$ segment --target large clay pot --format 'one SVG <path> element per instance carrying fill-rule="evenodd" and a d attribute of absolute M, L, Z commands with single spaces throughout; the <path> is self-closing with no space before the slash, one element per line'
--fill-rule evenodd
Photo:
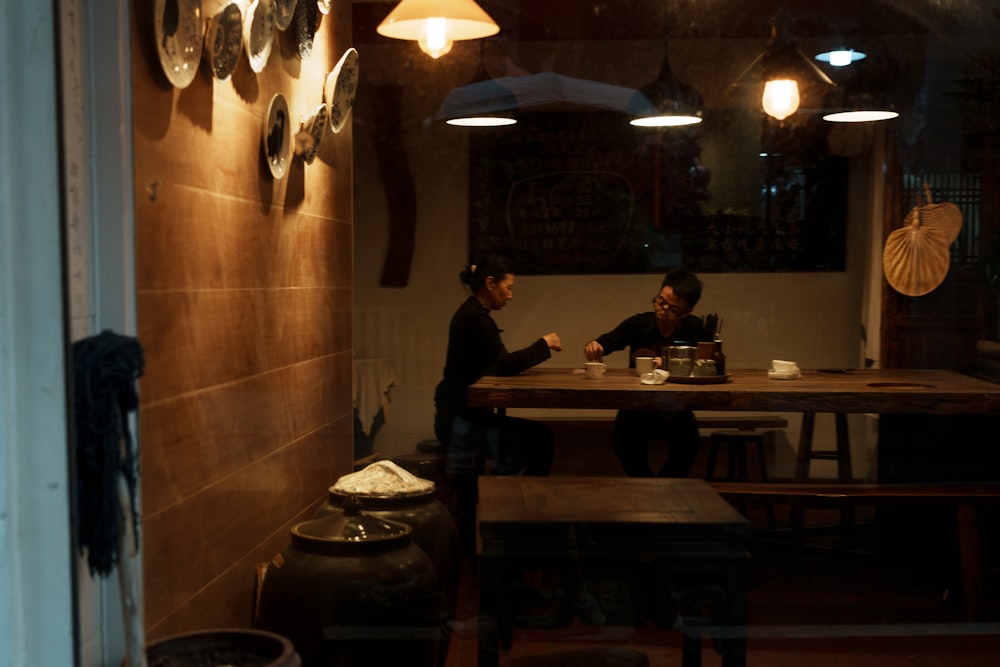
<path fill-rule="evenodd" d="M 434 484 L 422 478 L 417 478 L 392 462 L 381 460 L 356 473 L 342 477 L 328 491 L 328 500 L 312 515 L 316 518 L 342 512 L 350 497 L 356 498 L 365 514 L 409 525 L 413 529 L 412 540 L 430 556 L 447 601 L 450 614 L 454 617 L 460 576 L 459 536 L 453 517 L 437 496 Z M 367 484 L 375 475 L 395 477 L 393 485 Z"/>
<path fill-rule="evenodd" d="M 304 667 L 381 667 L 385 665 L 430 666 L 438 664 L 445 645 L 442 638 L 448 611 L 431 558 L 411 540 L 412 527 L 361 512 L 356 502 L 350 502 L 342 511 L 295 525 L 291 531 L 291 543 L 270 561 L 265 569 L 258 592 L 257 627 L 289 636 L 302 657 Z"/>
<path fill-rule="evenodd" d="M 262 630 L 242 629 L 217 629 L 174 635 L 152 643 L 146 649 L 147 664 L 151 667 L 213 667 L 219 665 L 228 665 L 232 667 L 301 667 L 302 663 L 291 641 L 283 636 Z"/>

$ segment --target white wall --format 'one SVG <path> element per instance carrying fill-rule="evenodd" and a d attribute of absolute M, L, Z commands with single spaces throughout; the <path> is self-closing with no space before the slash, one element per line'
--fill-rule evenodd
<path fill-rule="evenodd" d="M 74 665 L 73 584 L 66 419 L 65 346 L 66 333 L 63 306 L 59 182 L 59 131 L 54 94 L 57 80 L 54 3 L 4 3 L 0 25 L 0 85 L 4 100 L 0 107 L 0 648 L 0 666 Z"/>
<path fill-rule="evenodd" d="M 418 197 L 417 234 L 409 283 L 405 288 L 381 288 L 379 284 L 389 236 L 385 192 L 372 151 L 357 151 L 355 180 L 355 355 L 391 357 L 399 384 L 391 390 L 392 405 L 389 419 L 376 438 L 375 449 L 385 456 L 412 451 L 418 441 L 432 437 L 433 391 L 443 369 L 448 320 L 467 293 L 457 276 L 467 261 L 468 182 L 466 133 L 459 128 L 408 124 L 406 154 Z M 881 230 L 881 220 L 870 220 L 870 175 L 878 172 L 865 157 L 852 159 L 848 230 L 848 264 L 845 272 L 809 273 L 702 274 L 705 289 L 696 313 L 718 312 L 723 318 L 727 363 L 734 368 L 766 369 L 773 358 L 795 359 L 802 368 L 863 366 L 861 341 L 862 297 L 868 266 L 870 228 Z M 571 368 L 582 364 L 582 346 L 629 315 L 646 309 L 663 276 L 659 275 L 613 275 L 517 276 L 514 301 L 495 315 L 509 349 L 522 347 L 548 331 L 559 332 L 565 349 L 546 362 L 549 366 Z M 441 97 L 427 80 L 418 87 L 405 85 L 409 113 L 418 118 L 431 115 Z M 785 438 L 779 438 L 775 475 L 791 475 L 800 416 L 792 414 Z M 366 76 L 389 81 L 398 76 L 380 58 L 400 60 L 378 46 L 362 50 Z M 856 476 L 864 476 L 870 426 L 859 415 L 851 418 Z M 832 417 L 817 419 L 817 450 L 832 445 Z M 369 145 L 371 125 L 355 120 L 355 146 Z M 834 462 L 815 462 L 812 467 L 817 476 L 835 475 Z M 611 366 L 626 364 L 623 354 L 609 356 Z M 451 75 L 462 84 L 472 72 Z M 553 412 L 528 410 L 518 413 L 537 416 Z M 582 73 L 559 71 L 574 76 Z"/>
<path fill-rule="evenodd" d="M 91 4 L 75 0 L 60 3 L 61 59 L 64 106 L 63 199 L 66 203 L 66 292 L 70 341 L 76 341 L 106 329 L 135 336 L 131 144 L 130 47 L 128 3 L 124 0 Z M 79 664 L 85 667 L 121 664 L 125 650 L 118 578 L 92 579 L 85 558 L 76 554 Z"/>

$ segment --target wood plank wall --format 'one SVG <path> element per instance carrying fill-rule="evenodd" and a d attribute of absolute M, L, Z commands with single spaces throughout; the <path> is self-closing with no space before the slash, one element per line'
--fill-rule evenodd
<path fill-rule="evenodd" d="M 312 165 L 295 158 L 286 177 L 276 181 L 268 170 L 261 145 L 262 126 L 272 94 L 284 93 L 294 122 L 322 103 L 325 78 L 351 43 L 351 1 L 335 0 L 332 12 L 321 19 L 309 57 L 301 59 L 291 30 L 278 33 L 266 69 L 254 74 L 244 55 L 230 80 L 213 80 L 202 70 L 188 88 L 176 89 L 167 82 L 156 55 L 151 2 L 134 2 L 132 43 L 135 164 L 135 247 L 138 335 L 146 354 L 146 371 L 140 382 L 139 438 L 142 451 L 143 555 L 146 627 L 150 640 L 178 632 L 216 627 L 250 627 L 256 564 L 267 561 L 288 542 L 289 526 L 307 517 L 338 477 L 352 470 L 352 124 L 339 133 L 328 132 Z"/>

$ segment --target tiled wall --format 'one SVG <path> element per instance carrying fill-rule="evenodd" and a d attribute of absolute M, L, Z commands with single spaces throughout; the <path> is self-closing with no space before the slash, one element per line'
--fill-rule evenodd
<path fill-rule="evenodd" d="M 351 43 L 351 2 L 339 0 L 319 24 L 310 55 L 301 59 L 292 31 L 278 32 L 265 70 L 254 74 L 244 56 L 230 80 L 213 80 L 202 70 L 184 90 L 171 87 L 160 70 L 147 3 L 135 3 L 133 42 L 137 306 L 138 334 L 146 352 L 139 418 L 143 476 L 145 614 L 148 638 L 209 627 L 251 625 L 255 564 L 268 560 L 287 543 L 290 525 L 306 517 L 336 479 L 352 469 L 351 357 L 352 339 L 352 129 L 327 134 L 313 163 L 294 158 L 284 179 L 272 178 L 262 151 L 262 126 L 271 97 L 280 91 L 287 99 L 294 129 L 322 101 L 325 78 Z"/>

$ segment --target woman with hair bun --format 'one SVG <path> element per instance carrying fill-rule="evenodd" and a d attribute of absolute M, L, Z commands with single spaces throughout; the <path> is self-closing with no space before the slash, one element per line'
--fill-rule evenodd
<path fill-rule="evenodd" d="M 467 406 L 467 388 L 484 375 L 515 375 L 550 358 L 552 351 L 562 350 L 558 333 L 547 333 L 523 349 L 508 352 L 501 339 L 501 332 L 491 315 L 491 311 L 500 310 L 512 299 L 515 277 L 509 261 L 504 257 L 493 256 L 464 268 L 459 277 L 473 292 L 459 307 L 450 321 L 444 376 L 435 389 L 435 436 L 448 450 L 448 475 L 452 488 L 452 512 L 467 520 L 474 516 L 476 477 L 484 472 L 486 459 L 494 461 L 492 473 L 499 475 L 523 474 L 540 476 L 548 474 L 552 464 L 554 448 L 552 430 L 543 423 L 509 416 L 489 408 Z"/>

